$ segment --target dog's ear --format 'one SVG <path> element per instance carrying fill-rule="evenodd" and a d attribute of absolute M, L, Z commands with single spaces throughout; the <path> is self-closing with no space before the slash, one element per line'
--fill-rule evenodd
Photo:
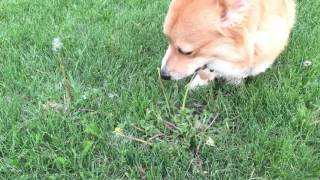
<path fill-rule="evenodd" d="M 238 24 L 242 22 L 242 21 L 245 17 L 245 11 L 247 10 L 249 2 L 249 0 L 218 0 L 219 5 L 222 9 L 221 20 L 223 26 L 226 27 L 232 26 Z"/>

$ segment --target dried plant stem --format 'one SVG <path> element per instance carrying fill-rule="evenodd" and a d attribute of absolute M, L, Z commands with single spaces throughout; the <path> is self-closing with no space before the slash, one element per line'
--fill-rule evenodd
<path fill-rule="evenodd" d="M 85 108 L 81 108 L 77 110 L 80 112 L 89 113 L 97 112 L 96 111 L 96 110 Z"/>
<path fill-rule="evenodd" d="M 216 122 L 217 118 L 219 117 L 219 113 L 216 113 L 215 115 L 209 124 L 203 131 L 196 135 L 196 137 L 201 139 L 206 131 L 210 128 L 211 128 L 214 122 Z M 195 157 L 197 157 L 198 158 L 200 154 L 200 149 L 201 143 L 199 143 L 195 148 L 194 153 Z"/>
<path fill-rule="evenodd" d="M 139 142 L 143 144 L 151 145 L 153 144 L 149 142 L 138 138 L 136 138 L 132 136 L 121 135 L 121 136 L 130 140 L 136 141 Z"/>
<path fill-rule="evenodd" d="M 216 113 L 209 125 L 201 132 L 196 136 L 200 137 L 203 136 L 203 135 L 208 129 L 212 127 L 213 123 L 216 121 L 219 116 L 219 113 Z"/>
<path fill-rule="evenodd" d="M 145 132 L 145 130 L 135 125 L 131 125 L 132 127 L 139 131 L 143 133 Z"/>
<path fill-rule="evenodd" d="M 162 133 L 158 133 L 160 134 L 157 134 L 152 137 L 148 139 L 149 142 L 157 138 L 162 137 L 165 135 Z"/>
<path fill-rule="evenodd" d="M 177 128 L 175 124 L 167 121 L 165 121 L 165 127 L 171 131 L 175 131 Z"/>

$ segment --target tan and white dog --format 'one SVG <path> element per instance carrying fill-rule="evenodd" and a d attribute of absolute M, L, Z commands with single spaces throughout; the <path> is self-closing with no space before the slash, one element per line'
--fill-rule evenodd
<path fill-rule="evenodd" d="M 295 0 L 172 0 L 164 24 L 164 32 L 167 37 L 169 42 L 169 46 L 165 55 L 162 61 L 161 74 L 162 78 L 166 80 L 179 80 L 198 72 L 193 81 L 189 84 L 190 88 L 208 84 L 208 82 L 218 77 L 220 77 L 237 82 L 244 78 L 257 75 L 265 71 L 273 64 L 275 60 L 284 49 L 286 47 L 290 34 L 295 22 Z"/>

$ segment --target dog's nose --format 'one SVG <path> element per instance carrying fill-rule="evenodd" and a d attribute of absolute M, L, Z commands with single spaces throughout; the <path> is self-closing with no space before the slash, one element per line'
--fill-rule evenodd
<path fill-rule="evenodd" d="M 167 75 L 161 75 L 161 78 L 164 80 L 171 80 L 171 76 Z"/>
<path fill-rule="evenodd" d="M 161 70 L 161 74 L 160 72 L 161 76 L 161 78 L 164 80 L 171 80 L 171 76 L 169 74 L 166 70 Z"/>

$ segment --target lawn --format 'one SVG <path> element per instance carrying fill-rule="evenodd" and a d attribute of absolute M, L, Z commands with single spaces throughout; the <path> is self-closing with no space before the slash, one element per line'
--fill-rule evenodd
<path fill-rule="evenodd" d="M 185 86 L 189 80 L 177 82 L 160 82 L 157 70 L 167 45 L 165 37 L 162 33 L 162 23 L 170 0 L 91 0 L 2 0 L 0 5 L 0 179 L 172 179 L 315 179 L 320 178 L 320 20 L 319 12 L 320 1 L 310 0 L 298 0 L 298 20 L 288 48 L 278 59 L 277 63 L 263 75 L 249 79 L 237 88 L 220 81 L 185 95 Z M 64 83 L 64 77 L 57 61 L 60 57 L 70 85 L 71 101 L 63 99 L 68 90 Z M 58 36 L 64 45 L 60 52 L 52 52 L 51 41 Z M 71 103 L 67 110 L 62 106 Z M 310 60 L 311 65 L 304 64 Z"/>

